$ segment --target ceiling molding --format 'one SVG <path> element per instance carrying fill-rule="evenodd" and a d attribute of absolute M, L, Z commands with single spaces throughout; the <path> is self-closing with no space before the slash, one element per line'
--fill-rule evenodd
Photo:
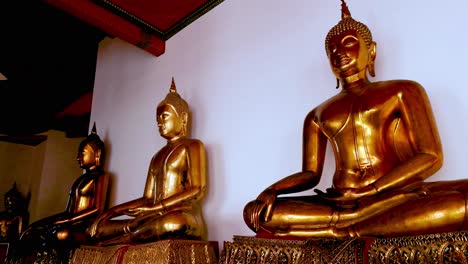
<path fill-rule="evenodd" d="M 162 55 L 165 51 L 165 42 L 155 36 L 149 36 L 149 38 L 141 28 L 134 24 L 110 12 L 104 8 L 88 0 L 75 0 L 71 1 L 65 0 L 43 0 L 47 3 L 66 12 L 71 15 L 76 17 L 102 30 L 113 37 L 117 37 L 131 44 L 143 49 L 156 56 Z M 144 46 L 140 45 L 143 39 L 146 44 Z"/>
<path fill-rule="evenodd" d="M 203 0 L 203 3 L 190 12 L 182 15 L 183 16 L 175 16 L 172 14 L 174 18 L 172 22 L 169 22 L 170 26 L 165 30 L 157 21 L 150 21 L 148 14 L 138 13 L 134 13 L 124 6 L 119 5 L 116 0 L 95 0 L 93 1 L 102 6 L 111 12 L 138 26 L 147 32 L 154 35 L 163 40 L 167 40 L 187 26 L 225 0 Z M 164 5 L 169 7 L 178 1 L 167 1 Z M 185 3 L 190 3 L 190 1 L 182 0 L 187 2 Z M 145 1 L 137 1 L 141 3 Z M 144 18 L 148 16 L 148 20 Z M 122 2 L 127 4 L 128 2 Z M 132 4 L 137 2 L 136 0 Z M 149 7 L 149 1 L 147 1 Z"/>

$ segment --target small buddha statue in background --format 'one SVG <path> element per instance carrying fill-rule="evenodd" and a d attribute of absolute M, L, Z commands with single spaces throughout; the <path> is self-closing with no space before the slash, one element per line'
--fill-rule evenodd
<path fill-rule="evenodd" d="M 29 199 L 24 199 L 20 192 L 17 190 L 16 183 L 14 183 L 12 188 L 5 194 L 4 199 L 5 211 L 0 212 L 0 242 L 13 242 L 17 240 L 27 224 L 29 220 L 29 215 L 27 205 Z"/>
<path fill-rule="evenodd" d="M 374 61 L 376 57 L 376 45 L 367 26 L 353 19 L 345 2 L 342 0 L 342 20 L 328 32 L 325 42 L 325 47 L 332 70 L 342 87 L 340 92 L 315 108 L 305 118 L 303 129 L 303 166 L 302 171 L 282 179 L 265 189 L 255 200 L 248 203 L 244 209 L 244 221 L 259 236 L 338 237 L 352 237 L 367 236 L 386 237 L 435 233 L 468 230 L 468 211 L 467 206 L 468 180 L 429 182 L 424 181 L 441 168 L 443 161 L 442 147 L 430 103 L 424 88 L 415 81 L 399 80 L 372 82 L 368 79 L 367 73 L 374 77 Z M 288 196 L 287 194 L 313 189 L 321 179 L 327 141 L 331 144 L 336 163 L 332 186 L 325 191 L 315 190 L 318 195 L 302 196 Z"/>
<path fill-rule="evenodd" d="M 206 226 L 203 218 L 201 204 L 206 192 L 207 177 L 206 172 L 206 156 L 203 143 L 199 140 L 188 138 L 190 119 L 190 114 L 188 105 L 177 92 L 173 78 L 171 88 L 164 100 L 159 103 L 156 110 L 156 119 L 160 135 L 167 140 L 166 145 L 159 150 L 152 158 L 149 167 L 144 190 L 142 197 L 112 207 L 98 217 L 89 230 L 89 234 L 97 239 L 100 245 L 153 242 L 164 239 L 206 239 Z M 120 216 L 128 216 L 127 219 L 113 219 Z"/>
<path fill-rule="evenodd" d="M 84 174 L 79 177 L 73 184 L 70 191 L 67 204 L 65 211 L 39 220 L 33 223 L 21 234 L 20 245 L 33 249 L 40 247 L 52 247 L 60 243 L 60 246 L 87 243 L 89 238 L 86 234 L 86 229 L 92 222 L 104 209 L 107 196 L 107 192 L 109 180 L 109 175 L 103 171 L 103 164 L 105 147 L 103 142 L 97 134 L 95 123 L 92 131 L 80 144 L 78 149 L 77 160 L 80 168 L 84 169 Z"/>

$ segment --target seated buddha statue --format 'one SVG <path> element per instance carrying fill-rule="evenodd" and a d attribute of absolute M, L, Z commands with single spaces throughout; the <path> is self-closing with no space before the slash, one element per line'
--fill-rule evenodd
<path fill-rule="evenodd" d="M 109 175 L 103 171 L 103 163 L 105 147 L 103 142 L 97 134 L 95 123 L 92 131 L 80 144 L 78 149 L 77 160 L 84 172 L 73 184 L 70 191 L 65 211 L 39 220 L 31 224 L 21 235 L 20 244 L 31 249 L 36 249 L 39 247 L 51 247 L 60 243 L 61 246 L 66 245 L 75 245 L 88 242 L 88 238 L 85 231 L 96 217 L 104 210 L 107 194 Z"/>
<path fill-rule="evenodd" d="M 190 116 L 188 105 L 176 91 L 174 80 L 172 80 L 171 88 L 165 99 L 160 102 L 156 110 L 156 120 L 160 135 L 167 140 L 166 145 L 159 150 L 152 158 L 150 162 L 143 194 L 141 197 L 112 207 L 99 216 L 89 230 L 89 234 L 96 239 L 99 245 L 104 245 L 153 242 L 164 239 L 205 239 L 206 233 L 206 226 L 202 215 L 201 202 L 206 192 L 206 156 L 203 142 L 188 137 L 188 128 Z"/>
<path fill-rule="evenodd" d="M 5 194 L 4 199 L 5 211 L 0 212 L 0 242 L 12 242 L 17 240 L 27 224 L 29 220 L 29 214 L 27 210 L 27 199 L 24 199 L 20 192 L 17 190 L 16 183 L 14 183 L 13 187 Z"/>
<path fill-rule="evenodd" d="M 367 26 L 353 19 L 345 2 L 342 0 L 342 20 L 327 33 L 325 47 L 331 68 L 342 88 L 338 93 L 310 111 L 305 118 L 303 129 L 303 154 L 302 171 L 283 178 L 262 191 L 257 198 L 246 205 L 243 212 L 245 223 L 260 237 L 356 237 L 365 236 L 386 237 L 459 231 L 468 229 L 468 213 L 467 208 L 468 180 L 439 181 L 429 182 L 425 180 L 441 168 L 443 161 L 442 147 L 429 99 L 423 87 L 415 81 L 407 80 L 369 81 L 368 74 L 375 77 L 374 64 L 376 56 L 376 45 Z M 313 189 L 319 182 L 323 172 L 326 143 L 331 144 L 335 160 L 335 169 L 331 187 L 324 191 L 315 189 L 315 195 L 290 194 Z"/>

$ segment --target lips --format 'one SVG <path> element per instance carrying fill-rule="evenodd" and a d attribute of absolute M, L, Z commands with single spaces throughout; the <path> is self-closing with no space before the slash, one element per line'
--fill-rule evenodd
<path fill-rule="evenodd" d="M 349 57 L 345 56 L 341 56 L 335 60 L 335 65 L 337 66 L 341 66 L 348 65 L 351 61 L 351 59 Z"/>

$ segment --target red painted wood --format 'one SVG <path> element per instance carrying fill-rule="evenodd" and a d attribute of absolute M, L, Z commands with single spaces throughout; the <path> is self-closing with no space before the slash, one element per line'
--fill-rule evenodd
<path fill-rule="evenodd" d="M 138 46 L 144 39 L 142 29 L 126 20 L 108 11 L 102 7 L 88 0 L 44 0 L 45 2 L 62 10 L 96 27 L 104 31 L 108 34 L 114 37 L 117 37 L 131 44 Z M 147 35 L 148 40 L 146 45 L 144 47 L 140 47 L 152 54 L 156 56 L 162 55 L 165 51 L 165 41 L 158 38 L 153 35 Z"/>

